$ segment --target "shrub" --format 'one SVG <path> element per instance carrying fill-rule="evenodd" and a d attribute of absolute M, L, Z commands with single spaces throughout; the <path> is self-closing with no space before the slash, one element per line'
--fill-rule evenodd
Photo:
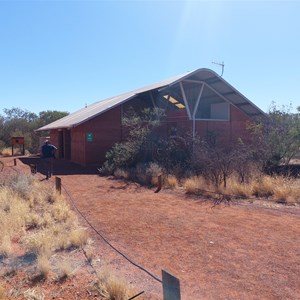
<path fill-rule="evenodd" d="M 13 155 L 12 154 L 11 148 L 4 148 L 0 150 L 1 155 L 5 156 L 5 157 Z"/>
<path fill-rule="evenodd" d="M 37 289 L 32 288 L 27 290 L 23 293 L 25 299 L 28 300 L 43 300 L 45 299 L 45 295 L 44 294 L 41 290 L 37 290 Z"/>
<path fill-rule="evenodd" d="M 255 195 L 257 197 L 265 197 L 267 198 L 273 195 L 274 193 L 274 186 L 273 181 L 271 176 L 261 176 L 260 178 L 254 181 L 253 186 L 253 195 Z"/>
<path fill-rule="evenodd" d="M 16 192 L 23 198 L 28 199 L 30 194 L 32 190 L 33 180 L 34 182 L 34 177 L 31 175 L 30 175 L 19 174 L 13 177 L 12 176 L 10 183 L 7 185 L 10 187 Z"/>
<path fill-rule="evenodd" d="M 41 277 L 46 279 L 48 276 L 51 270 L 51 265 L 49 260 L 49 256 L 48 255 L 43 253 L 43 254 L 38 255 L 37 260 L 37 270 L 39 274 Z"/>
<path fill-rule="evenodd" d="M 97 286 L 98 292 L 99 292 L 101 296 L 105 297 L 105 299 L 116 300 L 125 300 L 129 298 L 129 297 L 133 295 L 132 289 L 126 281 L 122 279 L 118 278 L 113 275 L 111 270 L 110 270 L 106 268 L 101 272 L 97 272 L 97 279 L 98 277 Z"/>
<path fill-rule="evenodd" d="M 186 179 L 183 185 L 185 189 L 188 194 L 196 194 L 200 193 L 200 190 L 207 190 L 207 182 L 203 177 L 199 176 L 194 176 L 194 177 Z"/>
<path fill-rule="evenodd" d="M 59 280 L 63 280 L 69 277 L 73 274 L 73 270 L 74 271 L 70 262 L 68 259 L 62 259 L 64 260 L 60 261 L 59 266 L 60 272 L 59 276 Z"/>
<path fill-rule="evenodd" d="M 3 238 L 2 236 L 2 240 L 0 244 L 0 255 L 7 256 L 9 256 L 12 252 L 12 247 L 11 240 L 10 236 L 6 235 Z"/>
<path fill-rule="evenodd" d="M 252 193 L 253 193 L 251 184 L 247 184 L 246 182 L 241 182 L 235 177 L 230 177 L 227 184 L 227 188 L 225 192 L 226 193 L 233 195 L 237 198 L 241 198 L 243 199 L 251 197 Z"/>
<path fill-rule="evenodd" d="M 171 175 L 167 175 L 164 179 L 163 186 L 164 184 L 164 187 L 173 189 L 178 187 L 178 181 L 176 177 L 177 176 Z"/>
<path fill-rule="evenodd" d="M 71 248 L 72 247 L 82 247 L 87 244 L 88 238 L 88 234 L 86 230 L 87 229 L 81 228 L 76 228 L 72 230 L 71 230 L 69 234 L 69 239 Z"/>
<path fill-rule="evenodd" d="M 118 168 L 114 171 L 114 175 L 116 178 L 123 179 L 129 179 L 129 175 L 130 176 L 128 171 Z"/>

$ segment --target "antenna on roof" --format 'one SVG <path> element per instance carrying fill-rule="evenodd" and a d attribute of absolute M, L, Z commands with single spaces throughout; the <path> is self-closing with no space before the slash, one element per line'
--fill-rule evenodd
<path fill-rule="evenodd" d="M 224 72 L 224 69 L 225 65 L 223 60 L 222 63 L 218 62 L 211 62 L 214 64 L 218 65 L 222 67 L 222 72 L 220 76 L 222 77 Z"/>

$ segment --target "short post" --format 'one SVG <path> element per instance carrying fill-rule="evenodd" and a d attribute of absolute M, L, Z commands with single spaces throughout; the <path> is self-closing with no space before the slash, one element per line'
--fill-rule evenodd
<path fill-rule="evenodd" d="M 162 270 L 162 275 L 163 295 L 163 299 L 166 300 L 179 300 L 181 299 L 180 290 L 180 283 L 179 279 L 175 277 L 169 273 L 164 270 Z"/>
<path fill-rule="evenodd" d="M 55 184 L 56 190 L 60 195 L 61 193 L 61 178 L 56 176 L 55 179 Z"/>
<path fill-rule="evenodd" d="M 18 165 L 17 164 L 17 161 L 15 157 L 14 159 L 14 166 Z"/>
<path fill-rule="evenodd" d="M 157 193 L 161 190 L 162 186 L 162 176 L 160 173 L 158 176 L 158 186 L 155 192 L 156 193 Z"/>

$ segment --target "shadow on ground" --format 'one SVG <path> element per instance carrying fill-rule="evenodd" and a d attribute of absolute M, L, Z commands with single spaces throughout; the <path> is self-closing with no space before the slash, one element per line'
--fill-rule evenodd
<path fill-rule="evenodd" d="M 54 159 L 53 162 L 53 176 L 62 175 L 88 174 L 99 174 L 99 172 L 96 166 L 82 166 L 69 161 L 58 159 Z M 19 160 L 30 167 L 35 166 L 37 172 L 42 174 L 44 175 L 46 174 L 42 159 L 38 156 L 30 156 L 28 157 L 19 157 Z"/>

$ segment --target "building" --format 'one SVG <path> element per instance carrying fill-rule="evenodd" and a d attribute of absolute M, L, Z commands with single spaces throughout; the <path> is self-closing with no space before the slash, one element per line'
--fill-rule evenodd
<path fill-rule="evenodd" d="M 146 107 L 158 107 L 166 109 L 167 118 L 163 128 L 175 128 L 179 130 L 190 130 L 193 135 L 206 135 L 210 132 L 214 132 L 220 142 L 230 142 L 240 137 L 247 138 L 246 126 L 247 122 L 266 115 L 262 111 L 221 77 L 211 70 L 202 68 L 191 72 L 113 97 L 95 103 L 54 122 L 38 129 L 38 131 L 49 131 L 51 140 L 59 148 L 58 157 L 83 165 L 99 165 L 104 162 L 106 153 L 116 142 L 120 142 L 124 137 L 126 131 L 121 124 L 122 117 L 130 107 L 139 112 Z"/>

